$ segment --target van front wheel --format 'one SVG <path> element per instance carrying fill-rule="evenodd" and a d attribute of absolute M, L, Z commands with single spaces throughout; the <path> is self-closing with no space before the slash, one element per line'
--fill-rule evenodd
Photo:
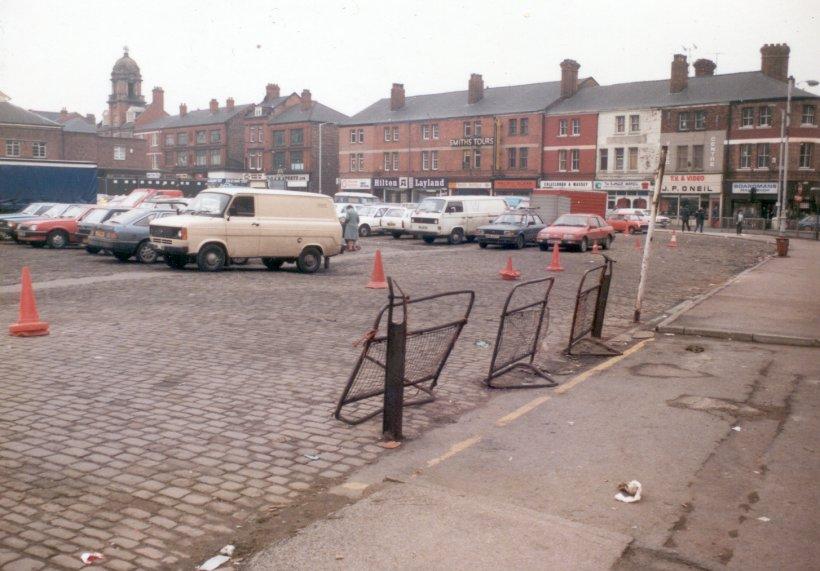
<path fill-rule="evenodd" d="M 456 245 L 461 244 L 464 240 L 464 235 L 461 229 L 454 229 L 448 238 L 448 242 L 452 245 Z"/>
<path fill-rule="evenodd" d="M 220 271 L 224 268 L 226 261 L 226 254 L 224 250 L 220 245 L 213 244 L 202 247 L 197 255 L 197 262 L 198 268 L 202 271 L 206 271 L 213 272 Z"/>
<path fill-rule="evenodd" d="M 297 260 L 297 268 L 304 273 L 314 273 L 320 269 L 322 264 L 322 253 L 316 248 L 311 247 L 303 249 Z"/>

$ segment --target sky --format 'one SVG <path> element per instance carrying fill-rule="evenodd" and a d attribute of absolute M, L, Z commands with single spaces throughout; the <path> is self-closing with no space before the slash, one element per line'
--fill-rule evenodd
<path fill-rule="evenodd" d="M 759 70 L 762 44 L 787 42 L 791 48 L 790 73 L 800 80 L 820 78 L 820 3 L 816 0 L 721 0 L 677 2 L 650 1 L 400 0 L 279 1 L 145 0 L 141 2 L 113 0 L 0 0 L 0 90 L 12 98 L 12 103 L 30 109 L 94 113 L 100 120 L 110 89 L 110 71 L 126 44 L 142 71 L 144 96 L 150 101 L 152 86 L 165 88 L 165 110 L 175 115 L 181 102 L 190 109 L 207 108 L 209 99 L 233 97 L 238 104 L 261 101 L 267 83 L 279 83 L 283 94 L 310 88 L 313 98 L 350 116 L 389 94 L 392 82 L 404 83 L 407 95 L 465 90 L 470 73 L 482 73 L 486 87 L 560 80 L 559 62 L 568 57 L 581 63 L 580 76 L 592 76 L 601 84 L 668 78 L 673 54 L 687 53 L 690 63 L 700 57 L 717 60 L 717 73 Z"/>

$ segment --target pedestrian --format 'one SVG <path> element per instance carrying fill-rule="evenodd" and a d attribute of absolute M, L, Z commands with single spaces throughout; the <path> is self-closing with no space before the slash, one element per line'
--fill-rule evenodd
<path fill-rule="evenodd" d="M 358 213 L 352 205 L 348 205 L 346 211 L 343 236 L 346 242 L 346 251 L 355 251 L 360 249 L 357 244 L 358 237 L 359 219 Z"/>
<path fill-rule="evenodd" d="M 743 222 L 744 216 L 742 211 L 737 212 L 736 223 L 736 231 L 737 235 L 742 235 Z"/>
<path fill-rule="evenodd" d="M 689 223 L 690 218 L 690 214 L 688 209 L 684 209 L 681 214 L 681 221 L 682 231 L 692 231 Z"/>
<path fill-rule="evenodd" d="M 695 212 L 696 226 L 696 232 L 700 232 L 703 233 L 704 229 L 704 222 L 706 217 L 706 213 L 705 208 L 701 207 Z"/>

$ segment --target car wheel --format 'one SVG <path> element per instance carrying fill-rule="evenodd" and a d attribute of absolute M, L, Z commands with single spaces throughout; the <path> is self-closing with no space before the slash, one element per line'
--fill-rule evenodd
<path fill-rule="evenodd" d="M 448 238 L 448 243 L 452 245 L 457 245 L 461 244 L 464 240 L 464 235 L 462 230 L 458 229 L 454 229 L 451 233 Z"/>
<path fill-rule="evenodd" d="M 425 243 L 429 244 L 433 244 L 435 239 L 435 237 L 431 236 L 423 236 L 423 239 Z"/>
<path fill-rule="evenodd" d="M 402 235 L 402 233 L 398 232 L 395 232 L 391 234 L 394 239 L 400 239 Z"/>
<path fill-rule="evenodd" d="M 67 246 L 69 241 L 68 236 L 65 232 L 60 230 L 56 230 L 48 234 L 46 242 L 50 248 L 55 249 L 61 249 Z"/>
<path fill-rule="evenodd" d="M 522 249 L 525 247 L 526 243 L 525 239 L 523 235 L 519 235 L 516 240 L 515 244 L 515 248 L 518 249 Z"/>
<path fill-rule="evenodd" d="M 158 257 L 157 251 L 151 246 L 150 242 L 146 240 L 139 244 L 136 253 L 136 257 L 139 262 L 145 264 L 152 264 L 156 262 Z"/>
<path fill-rule="evenodd" d="M 85 250 L 90 254 L 96 254 L 100 252 L 102 250 L 98 247 L 90 246 L 86 246 Z"/>
<path fill-rule="evenodd" d="M 612 237 L 608 235 L 604 238 L 604 239 L 602 243 L 602 249 L 606 250 L 610 249 L 612 241 Z"/>
<path fill-rule="evenodd" d="M 113 256 L 120 262 L 128 262 L 131 256 L 131 254 L 129 254 L 121 252 L 113 252 Z"/>
<path fill-rule="evenodd" d="M 170 268 L 175 269 L 183 269 L 188 261 L 187 256 L 183 255 L 165 254 L 165 262 Z"/>
<path fill-rule="evenodd" d="M 584 237 L 579 246 L 580 253 L 581 252 L 585 252 L 587 251 L 589 246 L 589 242 L 587 237 Z"/>
<path fill-rule="evenodd" d="M 285 261 L 273 258 L 262 258 L 262 261 L 268 270 L 275 271 L 280 269 Z"/>
<path fill-rule="evenodd" d="M 322 264 L 322 254 L 316 247 L 308 247 L 302 251 L 297 260 L 297 268 L 303 273 L 314 273 L 320 269 Z"/>
<path fill-rule="evenodd" d="M 488 245 L 488 243 L 483 241 L 479 241 L 478 244 L 481 249 L 486 249 Z"/>
<path fill-rule="evenodd" d="M 539 243 L 538 245 L 540 250 L 543 251 L 548 251 L 549 249 L 549 244 L 547 243 Z"/>
<path fill-rule="evenodd" d="M 216 272 L 224 269 L 227 257 L 225 251 L 222 246 L 215 244 L 210 244 L 202 247 L 197 255 L 197 262 L 198 268 L 202 271 Z"/>
<path fill-rule="evenodd" d="M 370 236 L 371 232 L 371 228 L 366 224 L 365 224 L 361 226 L 360 227 L 358 231 L 360 237 L 366 237 Z"/>

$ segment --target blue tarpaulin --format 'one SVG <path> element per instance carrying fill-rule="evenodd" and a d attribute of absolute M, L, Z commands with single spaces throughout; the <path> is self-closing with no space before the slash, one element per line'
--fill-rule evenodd
<path fill-rule="evenodd" d="M 95 203 L 97 191 L 97 165 L 90 163 L 45 162 L 25 161 L 12 161 L 2 160 L 0 164 L 0 208 L 6 210 L 34 202 Z"/>

